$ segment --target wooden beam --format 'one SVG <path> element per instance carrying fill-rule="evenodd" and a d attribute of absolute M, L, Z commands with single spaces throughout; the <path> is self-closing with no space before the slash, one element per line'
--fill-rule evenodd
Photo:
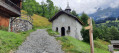
<path fill-rule="evenodd" d="M 91 27 L 92 26 L 88 26 L 84 28 L 87 30 L 91 28 Z"/>
<path fill-rule="evenodd" d="M 94 48 L 93 35 L 93 30 L 92 19 L 90 18 L 89 17 L 88 22 L 89 26 L 85 27 L 86 30 L 90 29 L 89 30 L 90 43 L 91 53 L 94 53 Z"/>
<path fill-rule="evenodd" d="M 89 23 L 90 21 L 89 26 L 91 26 L 91 28 L 89 30 L 90 42 L 91 53 L 94 53 L 94 48 L 93 35 L 93 28 L 92 23 L 92 19 L 90 17 L 90 19 Z"/>
<path fill-rule="evenodd" d="M 20 1 L 20 10 L 22 7 L 22 1 Z"/>

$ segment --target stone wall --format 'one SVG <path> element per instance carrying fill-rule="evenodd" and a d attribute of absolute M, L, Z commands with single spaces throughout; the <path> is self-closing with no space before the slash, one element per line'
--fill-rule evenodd
<path fill-rule="evenodd" d="M 33 26 L 32 23 L 27 20 L 24 20 L 20 18 L 15 19 L 12 23 L 11 28 L 12 32 L 17 32 L 26 31 L 32 29 Z"/>

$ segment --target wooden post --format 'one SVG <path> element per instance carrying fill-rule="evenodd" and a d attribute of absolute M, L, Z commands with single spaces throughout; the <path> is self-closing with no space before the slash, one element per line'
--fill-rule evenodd
<path fill-rule="evenodd" d="M 20 8 L 22 8 L 22 0 L 20 2 Z"/>
<path fill-rule="evenodd" d="M 92 19 L 90 17 L 90 21 L 89 26 L 91 26 L 91 28 L 89 30 L 90 42 L 91 53 L 94 53 L 94 48 L 93 35 L 93 28 L 92 23 Z"/>
<path fill-rule="evenodd" d="M 89 17 L 88 22 L 89 26 L 85 27 L 85 29 L 89 29 L 89 33 L 90 41 L 90 45 L 91 53 L 94 53 L 94 48 L 93 35 L 93 30 L 92 19 L 90 18 Z"/>

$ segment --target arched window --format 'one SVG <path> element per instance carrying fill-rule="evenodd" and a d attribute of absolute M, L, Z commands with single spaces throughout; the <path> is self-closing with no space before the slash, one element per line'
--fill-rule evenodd
<path fill-rule="evenodd" d="M 56 32 L 58 32 L 58 27 L 56 27 Z"/>

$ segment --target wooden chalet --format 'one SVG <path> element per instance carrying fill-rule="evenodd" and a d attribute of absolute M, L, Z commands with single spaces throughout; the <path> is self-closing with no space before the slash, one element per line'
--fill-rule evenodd
<path fill-rule="evenodd" d="M 0 0 L 0 26 L 2 26 L 9 27 L 10 19 L 13 17 L 19 17 L 21 14 L 20 10 L 21 11 L 22 4 L 22 0 Z"/>

